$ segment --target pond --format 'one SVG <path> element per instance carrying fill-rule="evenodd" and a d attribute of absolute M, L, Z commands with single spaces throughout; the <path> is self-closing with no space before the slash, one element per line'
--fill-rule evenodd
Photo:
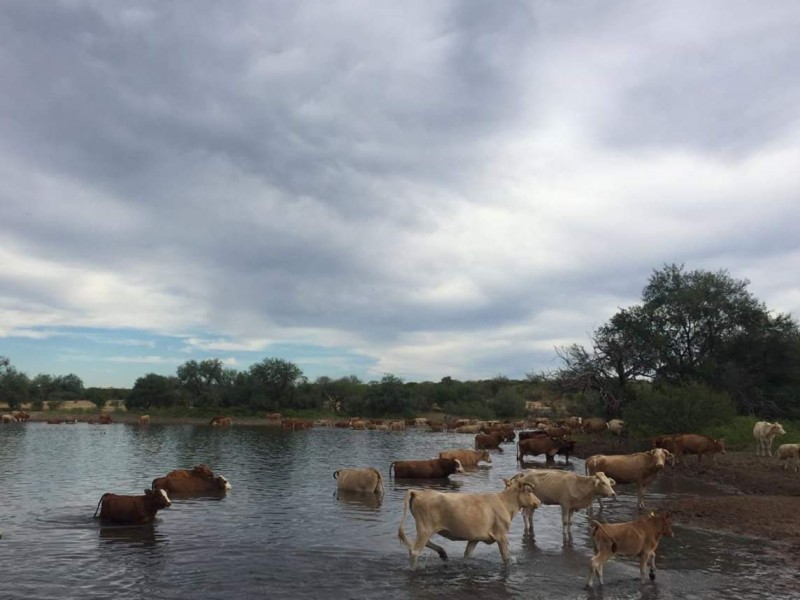
<path fill-rule="evenodd" d="M 450 433 L 354 431 L 329 428 L 287 432 L 274 428 L 237 426 L 221 429 L 206 426 L 56 425 L 31 423 L 0 426 L 0 598 L 38 599 L 53 598 L 177 599 L 286 598 L 432 599 L 581 598 L 797 598 L 796 561 L 787 561 L 778 549 L 757 540 L 675 527 L 676 537 L 660 542 L 657 583 L 639 585 L 636 559 L 613 559 L 605 568 L 605 588 L 584 589 L 591 552 L 586 511 L 576 514 L 572 547 L 562 543 L 559 507 L 542 507 L 535 514 L 536 540 L 522 537 L 522 518 L 517 515 L 510 531 L 511 565 L 504 566 L 495 545 L 479 544 L 471 560 L 461 558 L 465 544 L 434 537 L 452 557 L 445 563 L 431 550 L 424 550 L 416 571 L 410 571 L 408 553 L 396 537 L 405 492 L 420 482 L 390 480 L 387 467 L 394 460 L 436 457 L 440 450 L 471 446 L 474 436 Z M 102 527 L 92 516 L 102 493 L 141 494 L 157 475 L 200 463 L 207 464 L 230 480 L 233 490 L 222 498 L 175 499 L 172 507 L 160 512 L 153 527 Z M 503 480 L 517 471 L 513 446 L 507 443 L 505 454 L 493 453 L 494 465 L 440 482 L 422 482 L 426 487 L 459 492 L 499 491 Z M 334 469 L 359 466 L 377 466 L 384 475 L 387 492 L 380 503 L 360 497 L 337 497 Z M 625 485 L 604 515 L 611 522 L 636 518 L 634 489 Z M 656 483 L 645 499 L 680 493 L 704 493 L 703 488 L 662 490 Z M 411 540 L 414 536 L 414 522 L 409 514 L 403 526 Z M 571 468 L 583 474 L 583 461 L 573 458 Z"/>

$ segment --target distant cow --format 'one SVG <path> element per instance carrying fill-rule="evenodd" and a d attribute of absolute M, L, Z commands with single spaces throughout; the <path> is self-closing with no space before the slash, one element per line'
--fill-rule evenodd
<path fill-rule="evenodd" d="M 11 414 L 2 414 L 2 416 L 0 416 L 0 420 L 4 423 L 13 423 L 17 421 L 17 419 Z"/>
<path fill-rule="evenodd" d="M 521 465 L 526 455 L 539 456 L 537 455 L 544 454 L 548 463 L 554 462 L 554 457 L 561 449 L 574 447 L 574 442 L 561 438 L 551 438 L 545 435 L 533 437 L 519 441 L 517 445 L 517 460 Z"/>
<path fill-rule="evenodd" d="M 798 472 L 800 469 L 800 444 L 794 443 L 792 444 L 783 444 L 778 447 L 776 454 L 779 462 L 783 461 L 783 468 L 786 470 L 791 462 L 794 472 Z"/>
<path fill-rule="evenodd" d="M 680 434 L 673 437 L 672 442 L 675 448 L 675 461 L 680 463 L 684 454 L 697 454 L 699 464 L 703 454 L 712 454 L 712 461 L 716 466 L 716 453 L 726 454 L 724 442 L 722 439 L 714 439 L 706 435 L 694 434 Z"/>
<path fill-rule="evenodd" d="M 12 413 L 13 417 L 18 421 L 22 422 L 26 421 L 30 419 L 30 414 L 24 411 L 18 411 Z"/>
<path fill-rule="evenodd" d="M 475 450 L 484 449 L 493 449 L 502 453 L 503 449 L 499 446 L 504 440 L 504 433 L 497 431 L 486 434 L 480 433 L 475 436 Z"/>
<path fill-rule="evenodd" d="M 455 473 L 464 473 L 464 469 L 459 460 L 455 459 L 441 458 L 426 460 L 417 460 L 395 461 L 390 464 L 389 470 L 390 476 L 393 468 L 395 478 L 420 478 L 427 479 L 446 478 Z"/>
<path fill-rule="evenodd" d="M 644 510 L 644 501 L 643 496 L 646 486 L 650 484 L 664 467 L 666 460 L 670 457 L 670 453 L 662 448 L 656 448 L 647 452 L 623 455 L 594 455 L 588 458 L 585 463 L 586 475 L 602 472 L 616 481 L 617 485 L 624 484 L 637 484 L 637 505 L 640 510 Z M 603 507 L 601 499 L 597 498 L 602 512 Z"/>
<path fill-rule="evenodd" d="M 608 428 L 608 424 L 603 418 L 592 417 L 594 418 L 583 419 L 581 427 L 584 433 L 598 435 L 604 433 Z"/>
<path fill-rule="evenodd" d="M 411 569 L 415 568 L 419 554 L 424 546 L 433 549 L 444 561 L 448 555 L 442 547 L 431 542 L 430 538 L 437 533 L 450 540 L 468 542 L 463 556 L 468 559 L 479 541 L 488 544 L 497 543 L 503 562 L 509 562 L 508 531 L 512 519 L 521 508 L 537 508 L 541 504 L 530 484 L 518 480 L 507 486 L 503 491 L 494 493 L 445 493 L 432 490 L 408 490 L 404 499 L 403 513 L 398 529 L 398 537 L 409 551 Z M 412 546 L 408 540 L 403 529 L 403 522 L 409 509 L 416 523 L 416 538 Z"/>
<path fill-rule="evenodd" d="M 607 423 L 607 427 L 610 432 L 618 436 L 622 436 L 625 431 L 625 422 L 620 419 L 612 419 Z"/>
<path fill-rule="evenodd" d="M 779 435 L 784 435 L 787 433 L 779 422 L 772 423 L 764 421 L 759 421 L 754 425 L 753 434 L 756 439 L 757 444 L 757 448 L 756 452 L 757 456 L 772 456 L 772 446 L 774 438 Z"/>
<path fill-rule="evenodd" d="M 207 477 L 172 477 L 167 476 L 153 479 L 151 486 L 152 490 L 160 489 L 179 494 L 200 494 L 214 492 L 226 492 L 230 490 L 231 486 L 227 479 L 221 476 Z"/>
<path fill-rule="evenodd" d="M 666 450 L 670 453 L 670 462 L 671 466 L 675 465 L 677 450 L 676 438 L 681 434 L 673 434 L 669 435 L 663 435 L 653 438 L 652 442 L 653 448 L 662 448 Z"/>
<path fill-rule="evenodd" d="M 337 481 L 337 489 L 340 491 L 372 493 L 384 494 L 384 487 L 382 477 L 380 471 L 375 468 L 347 468 L 335 471 L 333 476 Z"/>
<path fill-rule="evenodd" d="M 153 522 L 157 511 L 171 506 L 171 502 L 166 491 L 162 489 L 156 490 L 144 489 L 144 495 L 138 496 L 118 495 L 110 493 L 103 494 L 94 513 L 95 518 L 99 509 L 101 521 L 123 524 L 145 524 Z"/>
<path fill-rule="evenodd" d="M 214 426 L 219 426 L 223 427 L 232 425 L 232 421 L 230 417 L 226 417 L 221 415 L 217 415 L 210 420 L 209 425 Z"/>
<path fill-rule="evenodd" d="M 439 452 L 439 458 L 458 459 L 464 469 L 473 468 L 477 468 L 478 462 L 482 461 L 491 464 L 492 460 L 489 452 L 485 449 L 481 450 L 458 449 Z"/>
<path fill-rule="evenodd" d="M 572 538 L 572 528 L 574 511 L 590 507 L 595 497 L 612 497 L 616 495 L 613 488 L 615 481 L 601 472 L 591 476 L 582 476 L 572 472 L 566 471 L 546 469 L 533 469 L 523 471 L 511 478 L 511 482 L 520 479 L 533 485 L 535 493 L 544 505 L 560 505 L 562 510 L 562 534 L 564 538 Z M 523 509 L 524 529 L 525 534 L 534 535 L 532 509 Z"/>
<path fill-rule="evenodd" d="M 454 432 L 459 433 L 465 433 L 476 434 L 480 432 L 481 426 L 480 424 L 475 424 L 473 425 L 465 425 L 457 426 L 454 430 Z"/>
<path fill-rule="evenodd" d="M 641 582 L 645 583 L 645 572 L 648 562 L 650 563 L 650 579 L 655 580 L 655 564 L 656 552 L 661 536 L 673 537 L 671 512 L 657 514 L 651 513 L 634 521 L 614 524 L 605 524 L 594 521 L 591 534 L 594 551 L 594 555 L 591 560 L 590 571 L 587 584 L 590 588 L 593 584 L 594 576 L 598 576 L 600 584 L 603 585 L 603 565 L 615 554 L 634 556 L 640 557 L 640 574 Z"/>
<path fill-rule="evenodd" d="M 141 415 L 138 420 L 138 424 L 141 425 L 149 425 L 150 423 L 150 416 L 148 415 Z"/>

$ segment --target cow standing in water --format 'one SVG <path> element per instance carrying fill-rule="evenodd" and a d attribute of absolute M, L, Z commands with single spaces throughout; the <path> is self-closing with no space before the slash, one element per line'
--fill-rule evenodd
<path fill-rule="evenodd" d="M 105 493 L 101 498 L 94 514 L 96 518 L 99 509 L 101 521 L 119 524 L 146 524 L 154 522 L 157 511 L 169 507 L 172 503 L 165 490 L 152 490 L 144 489 L 144 495 L 139 496 L 119 495 L 111 493 Z"/>

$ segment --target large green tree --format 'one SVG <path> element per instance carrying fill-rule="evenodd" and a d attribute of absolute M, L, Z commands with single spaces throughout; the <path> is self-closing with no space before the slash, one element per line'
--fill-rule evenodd
<path fill-rule="evenodd" d="M 293 408 L 294 393 L 296 386 L 306 380 L 301 369 L 291 362 L 278 358 L 265 358 L 264 360 L 251 366 L 249 370 L 249 380 L 253 390 L 253 402 L 257 407 L 273 410 L 284 406 Z"/>

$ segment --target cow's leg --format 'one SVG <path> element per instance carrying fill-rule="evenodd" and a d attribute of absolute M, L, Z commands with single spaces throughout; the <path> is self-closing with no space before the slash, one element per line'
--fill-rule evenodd
<path fill-rule="evenodd" d="M 640 558 L 640 579 L 641 583 L 646 583 L 645 573 L 647 565 L 650 560 L 649 553 L 642 551 Z"/>
<path fill-rule="evenodd" d="M 510 554 L 507 535 L 503 534 L 495 537 L 502 559 L 506 563 L 508 563 L 510 559 Z"/>
<path fill-rule="evenodd" d="M 534 509 L 527 507 L 523 507 L 522 511 L 524 526 L 524 530 L 523 535 L 528 534 L 532 537 L 535 537 L 534 532 L 533 525 L 533 521 Z"/>
<path fill-rule="evenodd" d="M 567 506 L 563 505 L 561 506 L 562 512 L 562 536 L 565 540 L 571 537 L 570 523 L 571 513 L 570 509 Z"/>
<path fill-rule="evenodd" d="M 587 582 L 587 586 L 591 587 L 593 584 L 594 576 L 597 575 L 600 585 L 604 585 L 603 574 L 603 565 L 608 559 L 609 555 L 607 554 L 601 548 L 592 558 L 590 564 L 590 573 Z"/>
<path fill-rule="evenodd" d="M 472 540 L 467 543 L 464 554 L 464 558 L 469 558 L 477 545 L 478 541 L 476 540 Z"/>
<path fill-rule="evenodd" d="M 432 536 L 434 532 L 429 532 L 421 529 L 417 529 L 417 536 L 413 544 L 409 548 L 410 562 L 410 566 L 413 571 L 416 567 L 417 561 L 422 548 L 428 545 L 430 537 Z"/>
<path fill-rule="evenodd" d="M 650 571 L 649 576 L 651 580 L 655 580 L 656 576 L 656 570 L 655 561 L 656 555 L 654 550 L 650 555 Z"/>
<path fill-rule="evenodd" d="M 772 453 L 773 437 L 771 436 L 767 438 L 766 443 L 766 455 L 768 456 L 772 456 Z"/>
<path fill-rule="evenodd" d="M 645 509 L 644 499 L 643 497 L 644 491 L 644 486 L 640 485 L 637 485 L 637 507 L 640 511 Z"/>
<path fill-rule="evenodd" d="M 427 547 L 437 552 L 437 553 L 442 560 L 448 560 L 447 554 L 443 547 L 439 546 L 440 545 L 435 544 L 429 540 L 425 545 Z"/>

